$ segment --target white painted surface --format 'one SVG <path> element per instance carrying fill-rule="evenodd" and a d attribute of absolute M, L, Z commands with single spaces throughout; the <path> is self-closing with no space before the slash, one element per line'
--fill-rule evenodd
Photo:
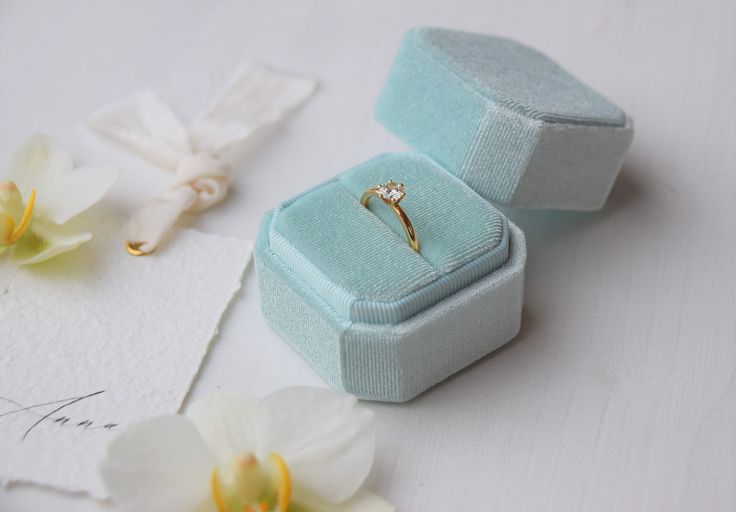
<path fill-rule="evenodd" d="M 158 192 L 170 176 L 90 135 L 79 123 L 93 108 L 148 84 L 157 87 L 183 112 L 195 112 L 196 89 L 211 75 L 181 70 L 178 90 L 165 85 L 171 64 L 180 59 L 216 66 L 251 57 L 319 78 L 322 85 L 316 97 L 238 176 L 235 193 L 219 208 L 189 222 L 201 230 L 254 237 L 261 214 L 275 203 L 380 152 L 404 148 L 371 118 L 371 109 L 403 31 L 415 25 L 437 25 L 509 36 L 541 49 L 634 115 L 637 132 L 629 159 L 605 209 L 601 213 L 511 212 L 527 234 L 530 252 L 524 325 L 519 340 L 406 405 L 370 405 L 379 414 L 378 458 L 370 486 L 405 511 L 474 510 L 725 510 L 736 510 L 736 56 L 736 4 L 732 0 L 659 2 L 586 0 L 545 1 L 277 2 L 50 2 L 0 2 L 0 161 L 30 132 L 46 130 L 72 148 L 81 162 L 110 161 L 125 171 L 114 192 L 111 209 L 126 213 L 149 196 L 134 185 L 143 177 Z M 193 396 L 221 388 L 261 394 L 291 384 L 321 384 L 319 377 L 266 325 L 259 313 L 256 282 L 250 271 L 245 289 L 226 317 Z M 29 488 L 0 491 L 0 511 L 96 511 L 109 509 L 86 499 Z"/>

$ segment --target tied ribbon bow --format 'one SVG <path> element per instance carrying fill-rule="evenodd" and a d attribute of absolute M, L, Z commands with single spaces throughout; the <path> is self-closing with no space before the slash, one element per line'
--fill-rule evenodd
<path fill-rule="evenodd" d="M 149 254 L 156 249 L 182 213 L 202 211 L 220 202 L 227 195 L 233 163 L 270 128 L 283 119 L 311 95 L 316 85 L 313 80 L 290 76 L 256 64 L 246 64 L 234 77 L 216 101 L 202 114 L 196 117 L 188 130 L 167 104 L 162 101 L 151 91 L 143 91 L 101 109 L 90 116 L 88 123 L 93 130 L 129 149 L 155 164 L 175 172 L 174 180 L 165 192 L 148 203 L 131 217 L 128 227 L 127 251 L 136 255 Z"/>

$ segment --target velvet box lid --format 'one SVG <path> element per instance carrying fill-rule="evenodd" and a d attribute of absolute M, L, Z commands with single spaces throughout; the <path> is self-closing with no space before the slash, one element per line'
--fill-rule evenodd
<path fill-rule="evenodd" d="M 408 32 L 403 40 L 376 107 L 376 119 L 417 151 L 429 156 L 466 183 L 481 196 L 495 203 L 517 207 L 594 210 L 603 206 L 633 137 L 632 121 L 621 109 L 571 75 L 542 53 L 504 38 L 435 28 L 418 28 Z"/>

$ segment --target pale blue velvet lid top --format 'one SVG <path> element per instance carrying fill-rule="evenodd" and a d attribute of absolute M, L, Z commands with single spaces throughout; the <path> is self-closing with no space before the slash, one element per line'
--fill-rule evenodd
<path fill-rule="evenodd" d="M 574 209 L 597 209 L 603 204 L 631 139 L 627 116 L 620 108 L 577 79 L 541 52 L 505 38 L 436 28 L 416 28 L 405 34 L 374 111 L 377 120 L 416 151 L 430 157 L 489 201 L 510 206 Z"/>
<path fill-rule="evenodd" d="M 358 165 L 333 179 L 283 203 L 276 209 L 270 226 L 269 239 L 270 250 L 298 275 L 344 319 L 356 322 L 389 324 L 402 322 L 501 267 L 508 260 L 509 232 L 506 218 L 489 203 L 429 158 L 416 154 L 385 154 Z M 421 253 L 414 252 L 407 242 L 401 225 L 390 208 L 379 200 L 371 201 L 369 210 L 358 202 L 364 190 L 389 180 L 405 183 L 406 196 L 400 203 L 413 224 L 421 245 Z"/>
<path fill-rule="evenodd" d="M 481 34 L 462 32 L 436 28 L 420 28 L 410 31 L 406 36 L 406 41 L 427 54 L 477 89 L 482 94 L 508 107 L 535 118 L 556 122 L 622 126 L 625 122 L 625 114 L 620 108 L 570 74 L 543 53 L 509 39 Z"/>

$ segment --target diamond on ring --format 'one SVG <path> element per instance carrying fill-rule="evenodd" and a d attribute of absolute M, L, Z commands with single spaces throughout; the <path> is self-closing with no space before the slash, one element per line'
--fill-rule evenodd
<path fill-rule="evenodd" d="M 398 203 L 405 195 L 403 183 L 396 183 L 389 179 L 387 183 L 376 186 L 376 190 L 382 199 L 393 204 Z"/>

